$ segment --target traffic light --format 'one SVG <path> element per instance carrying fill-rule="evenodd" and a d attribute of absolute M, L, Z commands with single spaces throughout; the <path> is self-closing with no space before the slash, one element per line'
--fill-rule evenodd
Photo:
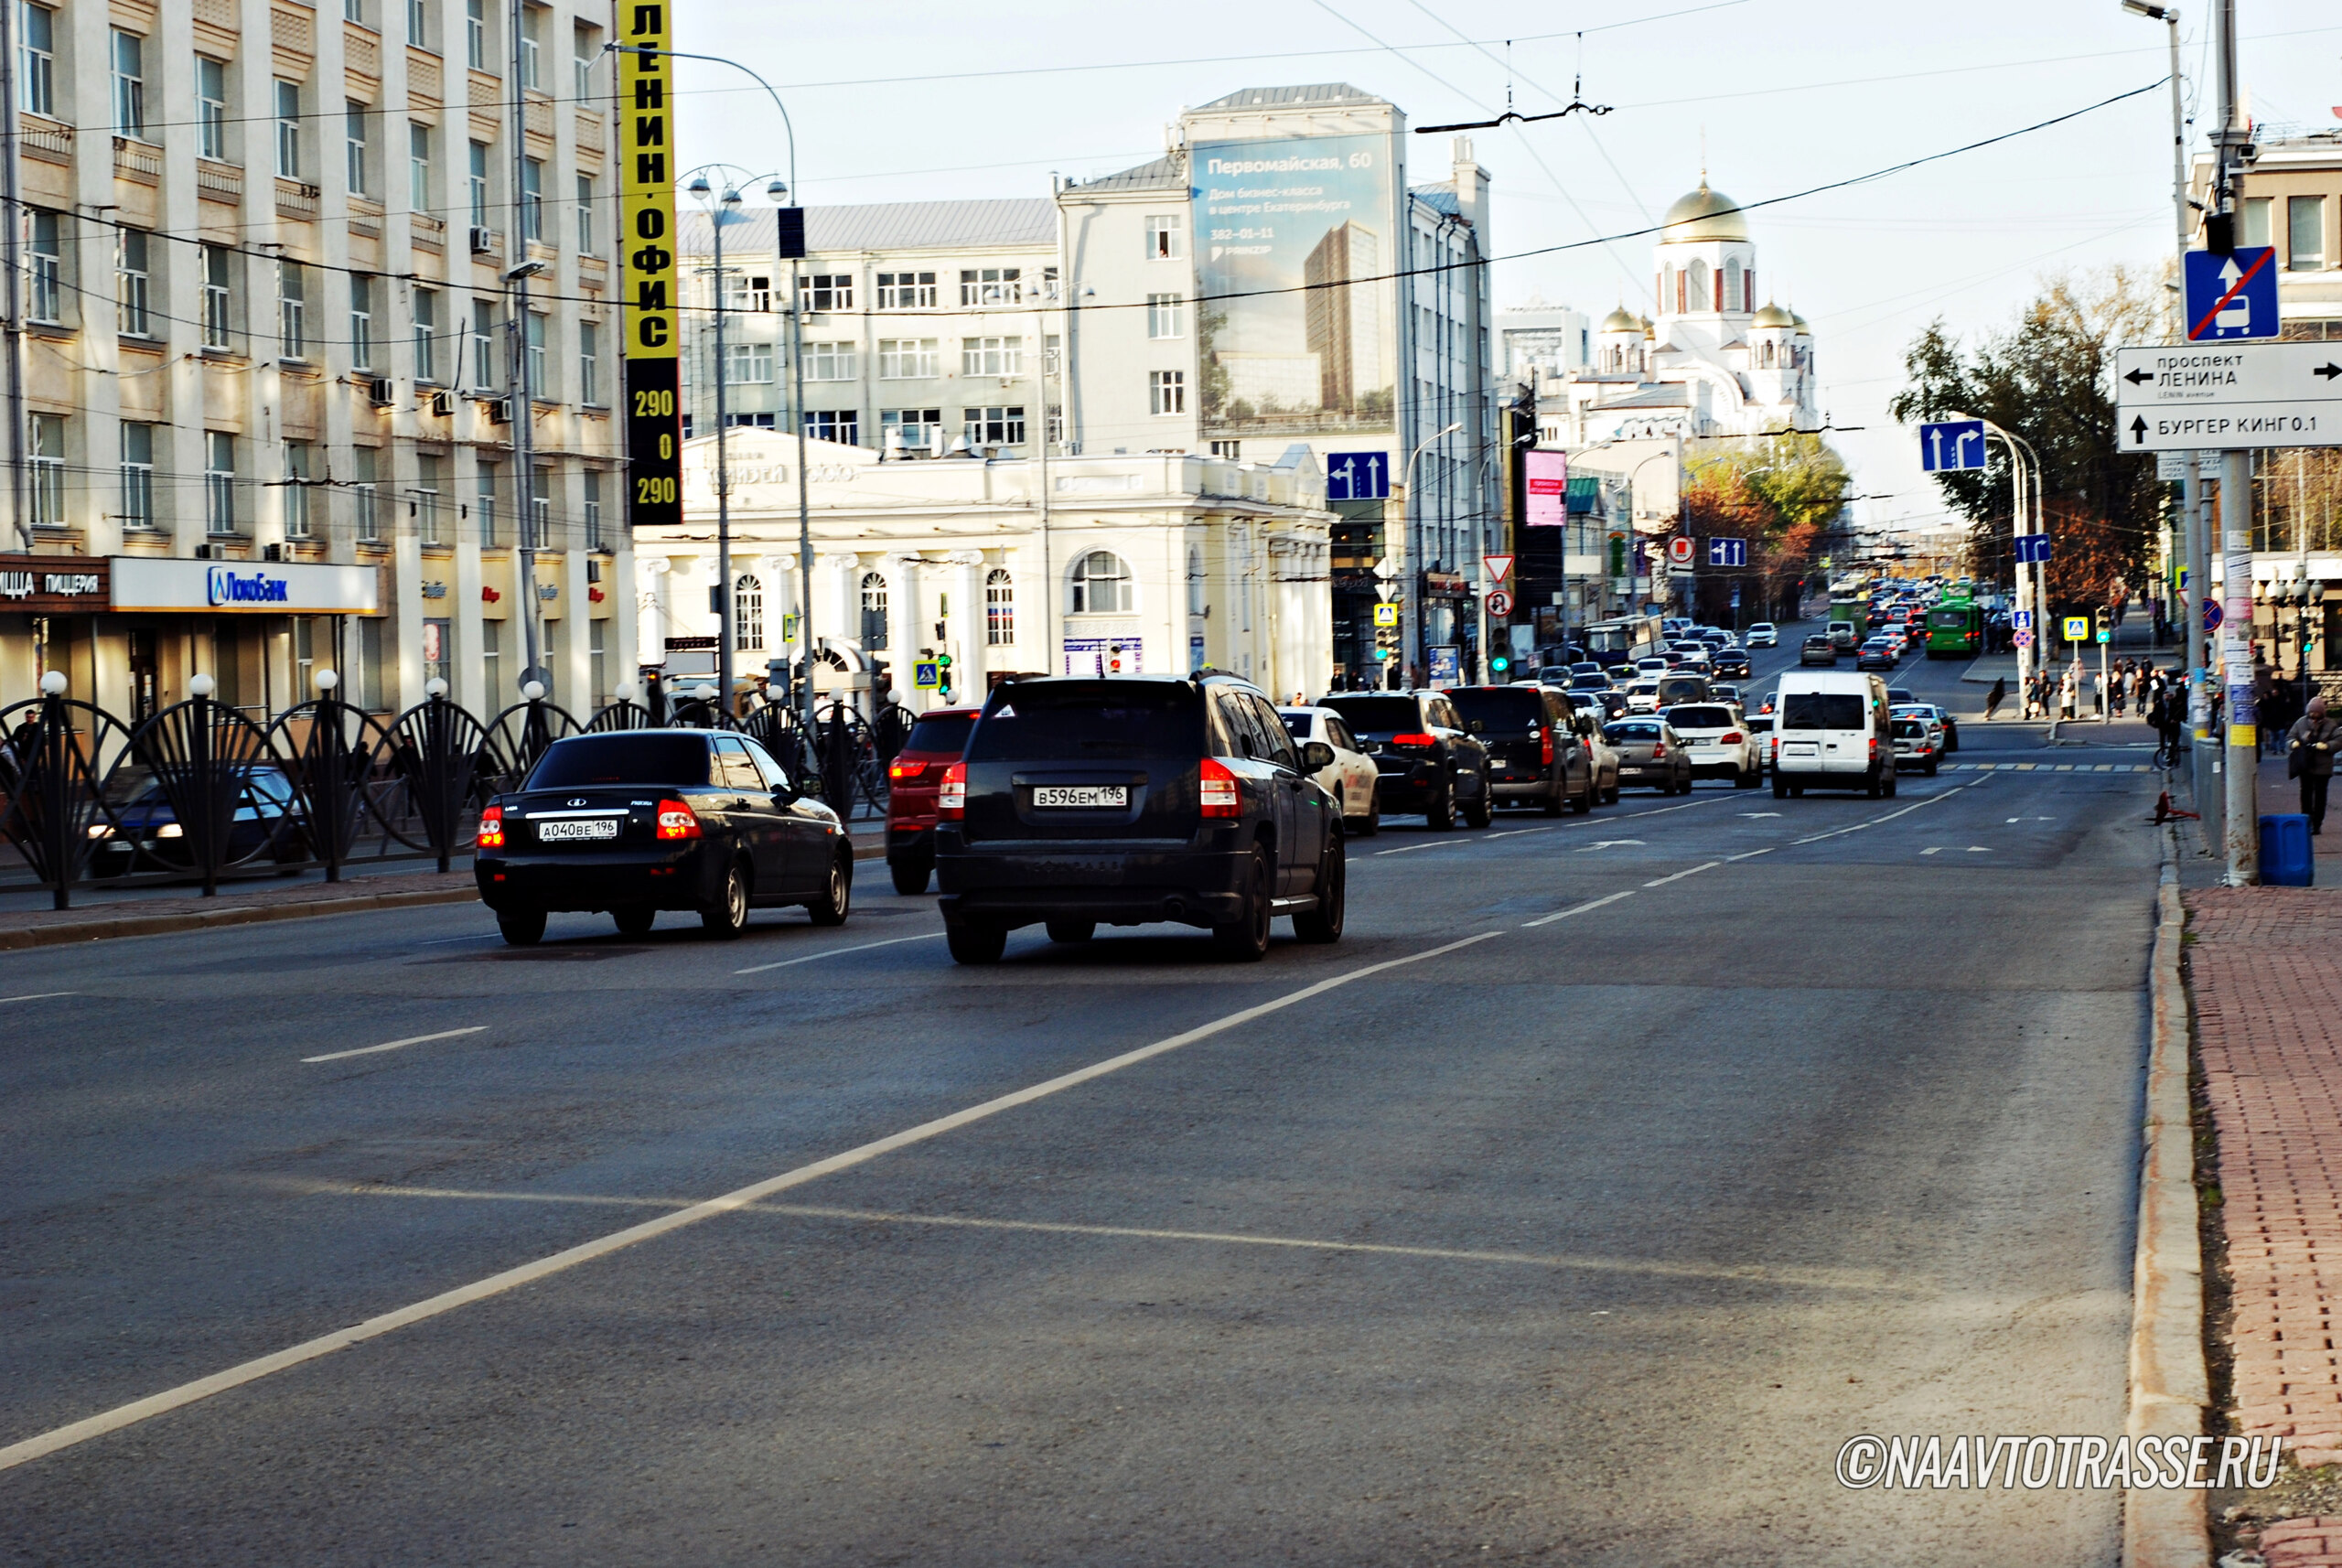
<path fill-rule="evenodd" d="M 2102 639 L 2110 636 L 2112 625 L 2112 612 L 2111 607 L 2100 606 L 2094 612 L 2094 630 Z"/>
<path fill-rule="evenodd" d="M 938 655 L 937 662 L 939 667 L 939 700 L 947 704 L 951 701 L 953 685 L 951 656 L 946 651 Z"/>
<path fill-rule="evenodd" d="M 1493 674 L 1501 675 L 1507 672 L 1509 667 L 1509 658 L 1500 652 L 1490 657 L 1489 667 Z"/>

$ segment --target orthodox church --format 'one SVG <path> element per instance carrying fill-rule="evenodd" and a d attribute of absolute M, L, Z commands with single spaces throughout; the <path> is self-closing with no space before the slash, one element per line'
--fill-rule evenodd
<path fill-rule="evenodd" d="M 1819 426 L 1812 335 L 1805 319 L 1760 294 L 1757 259 L 1744 211 L 1729 197 L 1710 188 L 1703 175 L 1701 186 L 1669 207 L 1655 251 L 1655 320 L 1618 307 L 1602 320 L 1592 338 L 1590 364 L 1543 381 L 1539 389 L 1540 428 L 1545 440 L 1574 448 L 1619 439 L 1745 437 Z"/>

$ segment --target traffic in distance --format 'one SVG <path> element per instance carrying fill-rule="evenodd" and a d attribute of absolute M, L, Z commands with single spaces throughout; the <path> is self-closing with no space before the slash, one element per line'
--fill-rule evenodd
<path fill-rule="evenodd" d="M 935 888 L 951 957 L 964 964 L 996 962 L 1014 929 L 1039 925 L 1056 943 L 1086 943 L 1100 928 L 1169 923 L 1203 930 L 1224 958 L 1258 961 L 1280 918 L 1305 942 L 1339 942 L 1345 925 L 1347 843 L 1379 833 L 1389 818 L 1419 818 L 1433 832 L 1488 829 L 1502 811 L 1586 815 L 1635 789 L 1681 796 L 1703 782 L 1798 799 L 1812 789 L 1891 798 L 1904 771 L 1933 776 L 1960 742 L 1950 713 L 1887 681 L 1904 660 L 1940 634 L 1952 652 L 1982 645 L 1987 609 L 1960 585 L 1933 580 L 1875 593 L 1854 618 L 1834 603 L 1825 630 L 1791 630 L 1799 658 L 1752 690 L 1750 645 L 1780 649 L 1781 628 L 1760 622 L 1744 642 L 1724 628 L 1656 616 L 1586 628 L 1586 641 L 1539 650 L 1531 671 L 1505 682 L 1332 693 L 1285 705 L 1229 673 L 1009 678 L 979 706 L 936 709 L 921 716 L 890 764 L 886 854 L 893 887 L 907 896 Z M 804 907 L 820 925 L 849 918 L 854 864 L 844 823 L 752 739 L 728 733 L 675 730 L 576 736 L 554 743 L 519 789 L 484 810 L 475 877 L 507 943 L 538 942 L 553 912 L 607 912 L 622 933 L 641 934 L 665 911 L 694 915 L 713 938 L 738 936 L 754 907 Z"/>

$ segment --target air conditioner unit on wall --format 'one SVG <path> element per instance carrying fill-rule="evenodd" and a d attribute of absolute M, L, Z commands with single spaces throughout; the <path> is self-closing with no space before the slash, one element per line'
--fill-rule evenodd
<path fill-rule="evenodd" d="M 486 255 L 496 252 L 495 234 L 491 229 L 479 226 L 471 226 L 468 230 L 469 252 L 474 255 Z"/>
<path fill-rule="evenodd" d="M 390 378 L 371 378 L 368 383 L 370 400 L 376 408 L 390 407 L 395 401 L 395 381 Z"/>
<path fill-rule="evenodd" d="M 455 394 L 447 390 L 430 392 L 424 405 L 428 413 L 442 416 L 450 416 L 455 413 L 456 399 Z"/>
<path fill-rule="evenodd" d="M 486 402 L 484 405 L 491 424 L 507 424 L 512 421 L 512 400 L 508 397 L 499 397 Z"/>

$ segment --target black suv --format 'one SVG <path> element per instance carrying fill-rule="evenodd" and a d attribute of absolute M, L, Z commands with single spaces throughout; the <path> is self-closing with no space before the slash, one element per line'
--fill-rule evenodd
<path fill-rule="evenodd" d="M 1088 941 L 1100 922 L 1122 927 L 1166 920 L 1209 929 L 1225 957 L 1256 961 L 1266 952 L 1273 917 L 1289 915 L 1302 941 L 1334 943 L 1343 932 L 1346 880 L 1340 804 L 1311 776 L 1335 760 L 1324 742 L 1295 743 L 1275 708 L 1257 688 L 1232 677 L 1202 671 L 1191 677 L 1041 678 L 1006 681 L 991 694 L 961 760 L 945 770 L 938 800 L 937 867 L 950 951 L 962 964 L 997 961 L 1010 929 L 1039 922 L 1056 942 Z"/>
<path fill-rule="evenodd" d="M 1451 687 L 1446 693 L 1459 714 L 1487 748 L 1495 803 L 1539 803 L 1548 815 L 1560 815 L 1566 806 L 1581 813 L 1593 810 L 1597 789 L 1591 757 L 1584 743 L 1584 729 L 1570 698 L 1558 689 L 1530 685 Z"/>
<path fill-rule="evenodd" d="M 1434 830 L 1452 829 L 1459 809 L 1469 826 L 1484 829 L 1490 822 L 1493 802 L 1488 750 L 1445 693 L 1433 691 L 1330 694 L 1318 703 L 1338 712 L 1377 765 L 1379 806 L 1385 814 L 1422 812 Z"/>

